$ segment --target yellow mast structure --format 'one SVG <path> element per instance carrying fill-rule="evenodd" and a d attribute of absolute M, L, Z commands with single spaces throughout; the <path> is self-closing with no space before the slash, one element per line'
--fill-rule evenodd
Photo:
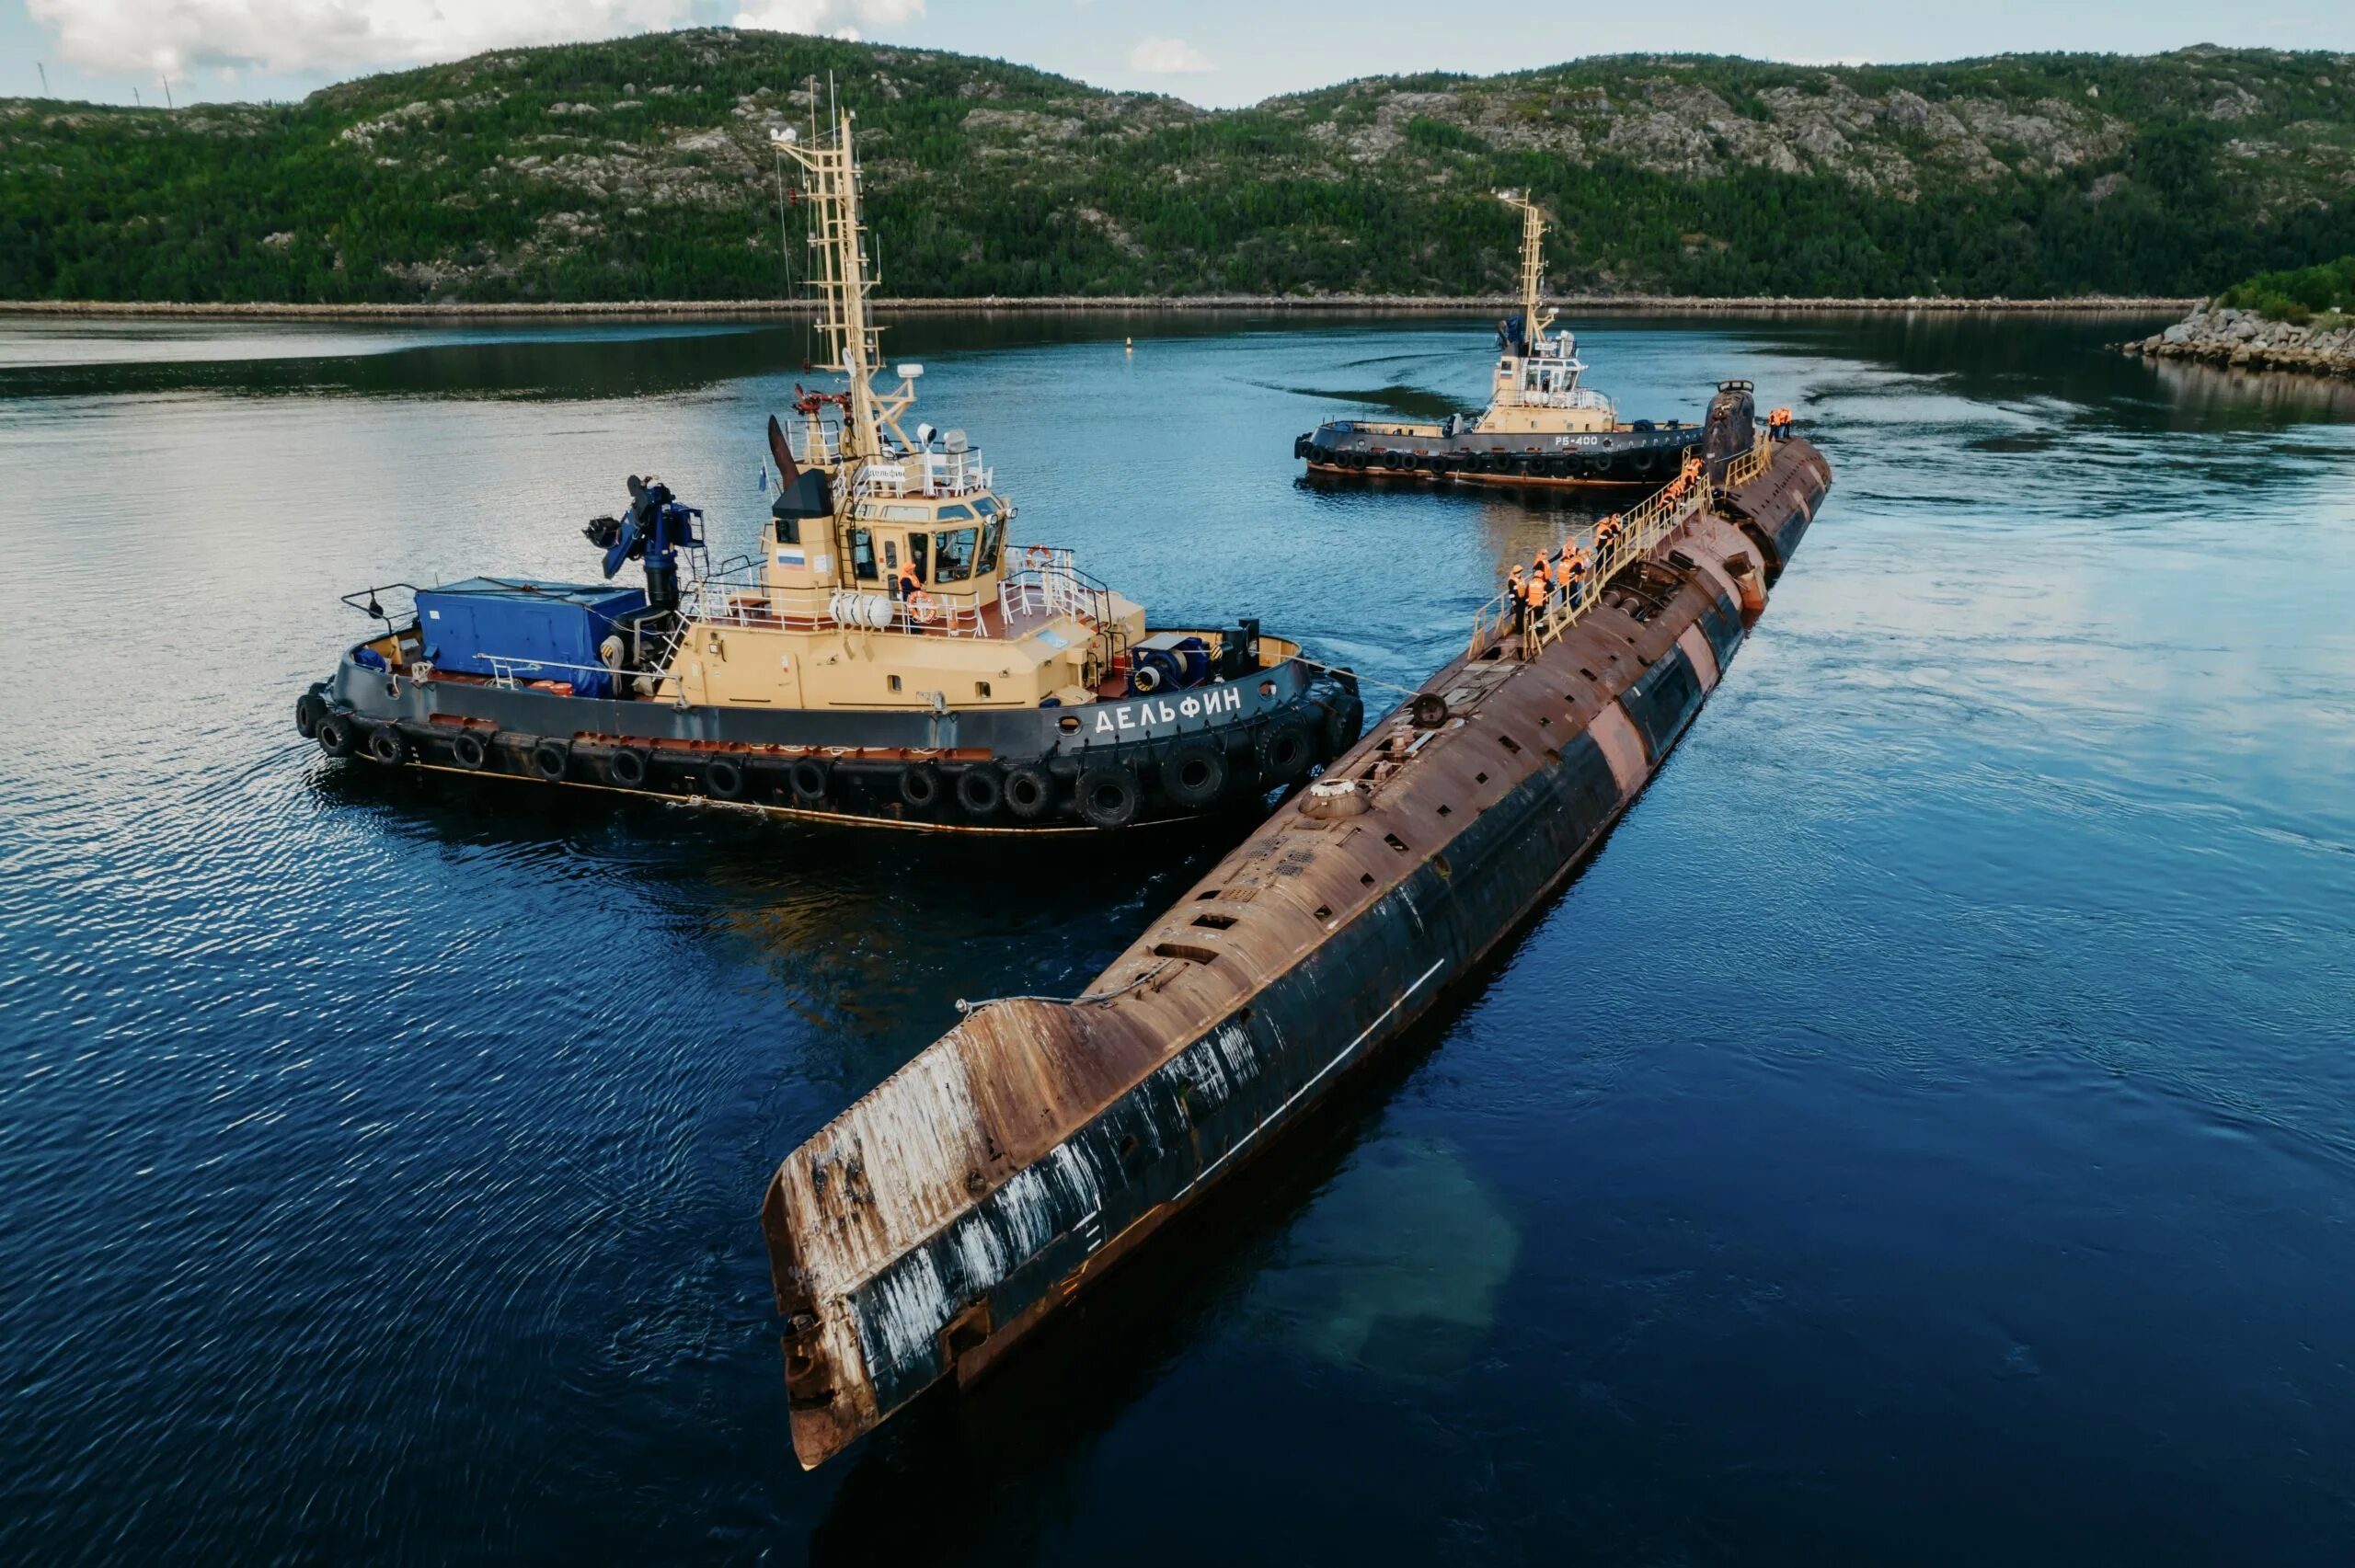
<path fill-rule="evenodd" d="M 1541 309 L 1540 301 L 1544 274 L 1542 241 L 1547 229 L 1541 208 L 1519 191 L 1500 192 L 1501 200 L 1522 212 L 1523 221 L 1520 279 L 1526 352 L 1535 353 L 1543 331 L 1556 320 L 1555 312 Z"/>
<path fill-rule="evenodd" d="M 849 405 L 840 454 L 846 477 L 855 482 L 858 464 L 885 456 L 882 430 L 889 429 L 903 450 L 910 444 L 897 426 L 901 415 L 915 402 L 912 378 L 904 374 L 898 388 L 879 394 L 870 381 L 881 360 L 879 327 L 870 324 L 867 313 L 868 281 L 858 203 L 859 171 L 854 151 L 852 111 L 840 112 L 832 143 L 803 143 L 791 127 L 771 132 L 772 143 L 806 173 L 812 214 L 810 244 L 818 254 L 811 280 L 825 303 L 821 327 L 833 356 L 822 368 L 845 374 L 849 383 Z"/>

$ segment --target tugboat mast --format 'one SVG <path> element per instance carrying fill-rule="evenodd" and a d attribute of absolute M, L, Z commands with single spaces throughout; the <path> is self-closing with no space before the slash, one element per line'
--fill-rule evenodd
<path fill-rule="evenodd" d="M 1522 212 L 1523 226 L 1520 278 L 1525 343 L 1532 353 L 1535 353 L 1543 332 L 1556 318 L 1555 312 L 1541 309 L 1540 301 L 1544 274 L 1542 243 L 1547 229 L 1540 206 L 1519 191 L 1500 192 L 1501 200 Z"/>
<path fill-rule="evenodd" d="M 847 376 L 849 395 L 840 455 L 847 470 L 884 455 L 883 429 L 895 428 L 900 415 L 914 402 L 913 387 L 906 382 L 890 394 L 879 394 L 870 382 L 880 355 L 879 327 L 870 325 L 867 314 L 867 280 L 858 207 L 858 169 L 853 147 L 852 111 L 839 112 L 833 144 L 803 143 L 791 127 L 772 132 L 772 143 L 807 173 L 813 216 L 810 243 L 819 257 L 810 280 L 826 304 L 821 326 L 833 353 L 823 368 Z"/>

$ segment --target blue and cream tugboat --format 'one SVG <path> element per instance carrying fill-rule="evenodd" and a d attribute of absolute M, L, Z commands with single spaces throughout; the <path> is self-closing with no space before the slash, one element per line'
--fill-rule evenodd
<path fill-rule="evenodd" d="M 1534 201 L 1506 192 L 1501 199 L 1523 214 L 1520 315 L 1499 323 L 1490 405 L 1483 413 L 1453 415 L 1441 423 L 1357 418 L 1330 421 L 1294 440 L 1294 452 L 1312 474 L 1522 486 L 1657 486 L 1676 475 L 1704 441 L 1703 427 L 1680 420 L 1621 420 L 1612 399 L 1582 383 L 1586 369 L 1570 332 L 1549 333 L 1556 313 L 1542 306 L 1544 215 Z"/>
<path fill-rule="evenodd" d="M 969 831 L 1110 829 L 1211 812 L 1296 784 L 1356 740 L 1364 716 L 1355 682 L 1244 618 L 1226 627 L 1152 627 L 1141 607 L 1082 570 L 1067 549 L 1010 543 L 1015 510 L 962 431 L 906 425 L 922 366 L 898 365 L 889 390 L 876 386 L 879 329 L 869 325 L 851 120 L 844 114 L 827 143 L 775 132 L 777 147 L 804 171 L 823 325 L 844 390 L 802 394 L 795 406 L 799 450 L 773 416 L 767 440 L 780 484 L 757 554 L 710 567 L 699 512 L 651 477 L 631 476 L 627 509 L 588 525 L 606 581 L 580 585 L 483 576 L 429 589 L 402 584 L 348 596 L 383 625 L 297 701 L 295 726 L 330 756 L 666 797 L 694 797 L 824 820 Z M 629 561 L 643 563 L 644 589 L 611 581 Z"/>

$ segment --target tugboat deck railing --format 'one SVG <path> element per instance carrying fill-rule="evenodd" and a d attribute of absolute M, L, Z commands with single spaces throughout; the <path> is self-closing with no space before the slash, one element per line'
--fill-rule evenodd
<path fill-rule="evenodd" d="M 871 460 L 858 464 L 849 487 L 854 500 L 909 497 L 954 497 L 979 494 L 993 488 L 994 470 L 982 463 L 978 449 L 959 452 L 910 452 L 891 461 Z"/>
<path fill-rule="evenodd" d="M 1522 389 L 1516 392 L 1513 406 L 1557 409 L 1588 409 L 1609 413 L 1615 413 L 1615 406 L 1607 395 L 1581 386 L 1557 392 L 1548 393 Z"/>
<path fill-rule="evenodd" d="M 1728 463 L 1722 484 L 1713 484 L 1705 468 L 1687 481 L 1671 481 L 1622 517 L 1620 532 L 1608 548 L 1594 548 L 1591 532 L 1585 540 L 1593 562 L 1582 590 L 1575 599 L 1557 590 L 1543 610 L 1525 618 L 1522 634 L 1522 658 L 1533 657 L 1577 625 L 1600 601 L 1603 589 L 1624 570 L 1698 511 L 1706 509 L 1720 490 L 1736 488 L 1755 477 L 1772 459 L 1772 443 L 1762 435 L 1750 451 Z M 1476 611 L 1469 652 L 1474 658 L 1503 640 L 1513 620 L 1513 592 L 1509 589 Z"/>
<path fill-rule="evenodd" d="M 685 612 L 695 623 L 752 629 L 808 631 L 856 630 L 906 635 L 1017 640 L 1038 625 L 1065 615 L 1079 620 L 1093 633 L 1111 619 L 1109 591 L 1076 567 L 1069 549 L 1035 545 L 1012 555 L 1022 564 L 1006 572 L 994 589 L 962 592 L 928 587 L 911 599 L 890 594 L 880 586 L 852 589 L 831 587 L 783 588 L 766 586 L 754 572 L 724 573 L 696 581 L 683 597 Z"/>

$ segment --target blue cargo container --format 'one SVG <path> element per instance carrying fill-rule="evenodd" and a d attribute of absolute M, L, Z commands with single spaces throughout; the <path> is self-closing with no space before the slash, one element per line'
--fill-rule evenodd
<path fill-rule="evenodd" d="M 571 681 L 577 694 L 602 697 L 612 693 L 612 677 L 599 659 L 598 647 L 613 630 L 615 620 L 647 606 L 643 590 L 609 586 L 477 578 L 416 592 L 415 599 L 425 658 L 440 670 Z"/>

